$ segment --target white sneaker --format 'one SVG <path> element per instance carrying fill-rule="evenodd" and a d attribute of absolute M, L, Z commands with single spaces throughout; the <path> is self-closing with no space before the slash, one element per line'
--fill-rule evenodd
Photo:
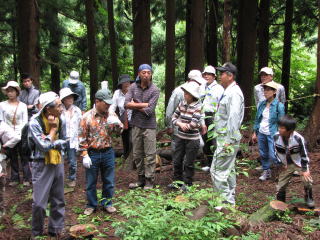
<path fill-rule="evenodd" d="M 268 170 L 264 170 L 262 174 L 259 178 L 259 180 L 263 181 L 267 181 L 266 180 L 271 178 L 271 171 L 269 168 Z"/>
<path fill-rule="evenodd" d="M 210 167 L 209 166 L 206 166 L 201 168 L 203 170 L 201 171 L 208 172 L 210 171 Z"/>

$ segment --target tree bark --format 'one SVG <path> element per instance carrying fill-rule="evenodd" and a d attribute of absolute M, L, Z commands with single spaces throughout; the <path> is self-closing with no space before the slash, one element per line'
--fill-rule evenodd
<path fill-rule="evenodd" d="M 151 65 L 151 36 L 150 13 L 150 0 L 132 0 L 133 26 L 133 52 L 134 50 L 133 62 L 135 75 L 136 77 L 139 65 L 146 63 Z"/>
<path fill-rule="evenodd" d="M 114 19 L 113 0 L 107 0 L 104 2 L 107 2 L 108 20 L 108 25 L 110 44 L 111 58 L 112 76 L 113 90 L 114 92 L 117 88 L 118 84 L 118 73 L 117 54 L 117 50 L 116 37 Z"/>
<path fill-rule="evenodd" d="M 308 143 L 309 150 L 311 150 L 317 146 L 319 144 L 318 139 L 319 141 L 320 129 L 320 97 L 316 96 L 311 115 L 309 119 L 308 125 L 307 125 L 304 136 L 305 136 Z M 318 19 L 318 30 L 317 51 L 317 76 L 315 86 L 315 92 L 316 94 L 320 94 L 320 19 Z M 320 12 L 320 0 L 318 0 L 318 8 Z"/>
<path fill-rule="evenodd" d="M 187 0 L 186 3 L 186 29 L 185 46 L 185 79 L 187 79 L 188 74 L 190 70 L 190 37 L 191 19 L 191 14 L 192 0 Z"/>
<path fill-rule="evenodd" d="M 232 7 L 232 0 L 224 0 L 224 11 L 223 30 L 223 47 L 222 58 L 223 62 L 228 62 L 230 61 L 231 45 L 231 31 L 232 17 L 231 13 Z"/>
<path fill-rule="evenodd" d="M 60 60 L 60 55 L 59 55 L 61 39 L 61 33 L 59 27 L 58 14 L 58 10 L 55 6 L 50 4 L 47 9 L 46 14 L 49 20 L 47 24 L 49 29 L 50 35 L 49 48 L 48 52 L 49 58 L 52 63 L 51 65 L 50 63 L 51 73 L 51 88 L 54 92 L 59 93 L 60 87 L 60 70 L 58 64 Z"/>
<path fill-rule="evenodd" d="M 245 106 L 250 106 L 252 101 L 252 95 L 253 85 L 255 60 L 256 46 L 257 24 L 256 20 L 257 10 L 258 5 L 256 0 L 240 0 L 239 3 L 238 29 L 237 42 L 237 56 L 238 78 L 237 82 L 238 82 L 242 90 L 245 97 Z M 249 117 L 250 114 L 249 107 L 246 112 L 246 117 Z"/>
<path fill-rule="evenodd" d="M 166 0 L 166 61 L 165 82 L 165 107 L 168 104 L 171 94 L 175 87 L 175 1 L 171 0 Z"/>
<path fill-rule="evenodd" d="M 204 43 L 205 21 L 205 0 L 192 0 L 191 14 L 190 39 L 190 48 L 189 53 L 190 51 L 190 57 L 189 61 L 190 65 L 190 69 L 197 69 L 201 71 L 203 69 L 204 65 Z"/>
<path fill-rule="evenodd" d="M 98 88 L 98 84 L 97 63 L 97 58 L 96 41 L 95 36 L 96 38 L 96 32 L 94 18 L 94 0 L 85 0 L 86 19 L 87 31 L 88 48 L 89 58 L 90 83 L 90 94 L 91 106 L 93 106 L 95 93 L 97 92 Z"/>
<path fill-rule="evenodd" d="M 40 68 L 38 40 L 39 21 L 37 1 L 35 0 L 17 0 L 17 6 L 18 28 L 18 34 L 19 56 L 19 69 L 20 73 L 24 73 L 23 72 L 31 74 L 34 80 L 33 82 L 36 87 L 39 87 Z"/>
<path fill-rule="evenodd" d="M 289 98 L 289 87 L 290 73 L 291 53 L 292 30 L 293 12 L 293 0 L 286 0 L 285 22 L 284 37 L 283 53 L 282 64 L 282 78 L 281 82 L 285 89 L 286 97 Z M 285 107 L 286 105 L 286 110 L 288 106 L 287 102 L 286 101 Z"/>
<path fill-rule="evenodd" d="M 259 10 L 260 14 L 258 28 L 258 42 L 259 40 L 258 49 L 258 70 L 259 70 L 263 67 L 264 67 L 268 66 L 269 52 L 269 29 L 270 19 L 269 21 L 270 13 L 270 0 L 261 0 Z"/>
<path fill-rule="evenodd" d="M 218 45 L 217 29 L 218 25 L 217 19 L 218 0 L 208 0 L 208 11 L 209 9 L 207 16 L 207 39 L 206 37 L 207 43 L 207 48 L 206 46 L 207 52 L 207 59 L 208 65 L 217 66 L 218 52 L 217 53 Z"/>

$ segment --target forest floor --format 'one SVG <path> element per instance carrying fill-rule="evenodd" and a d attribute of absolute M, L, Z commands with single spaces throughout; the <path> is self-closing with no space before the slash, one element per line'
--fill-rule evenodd
<path fill-rule="evenodd" d="M 29 239 L 30 235 L 32 195 L 32 189 L 21 185 L 14 187 L 6 185 L 5 202 L 7 213 L 0 221 L 0 239 L 10 240 Z M 236 200 L 236 208 L 244 213 L 251 214 L 263 206 L 270 200 L 274 198 L 276 181 L 274 179 L 263 182 L 259 181 L 260 172 L 253 168 L 258 165 L 256 160 L 258 156 L 257 146 L 250 147 L 248 160 L 251 166 L 248 172 L 249 176 L 239 175 L 237 179 Z M 311 219 L 316 219 L 317 217 L 304 214 L 290 214 L 289 221 L 285 219 L 274 221 L 256 226 L 251 228 L 250 231 L 260 234 L 260 239 L 288 239 L 292 240 L 307 239 L 320 239 L 320 227 L 308 224 Z M 69 239 L 68 232 L 70 227 L 82 222 L 84 208 L 86 203 L 84 169 L 80 163 L 79 167 L 77 187 L 70 192 L 65 194 L 66 204 L 65 233 L 62 239 Z M 99 210 L 85 220 L 96 225 L 100 233 L 96 239 L 105 239 L 114 240 L 119 238 L 115 236 L 115 231 L 111 225 L 113 220 L 120 220 L 124 218 L 118 213 L 111 215 Z M 316 204 L 320 205 L 320 152 L 310 153 L 311 165 L 311 170 L 314 182 L 314 196 Z M 116 190 L 122 189 L 122 192 L 130 191 L 128 188 L 129 183 L 136 180 L 136 175 L 134 171 L 128 171 L 118 167 L 116 173 Z M 287 200 L 294 200 L 299 198 L 303 198 L 303 187 L 299 177 L 295 177 L 288 189 L 288 193 Z M 165 190 L 167 184 L 171 183 L 172 169 L 161 173 L 157 173 L 155 183 Z M 212 182 L 209 174 L 201 171 L 196 171 L 194 181 L 208 187 L 212 186 Z M 101 182 L 99 179 L 98 189 L 101 189 Z M 117 191 L 113 201 L 117 202 Z"/>

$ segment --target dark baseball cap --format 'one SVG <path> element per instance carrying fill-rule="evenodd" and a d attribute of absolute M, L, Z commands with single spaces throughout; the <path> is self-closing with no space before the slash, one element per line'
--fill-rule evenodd
<path fill-rule="evenodd" d="M 118 86 L 119 86 L 124 83 L 127 82 L 133 82 L 133 80 L 131 80 L 130 76 L 126 74 L 122 74 L 124 75 L 120 75 L 118 82 Z"/>
<path fill-rule="evenodd" d="M 109 90 L 105 89 L 100 89 L 100 91 L 99 89 L 95 95 L 95 98 L 105 102 L 106 103 L 110 105 L 113 103 L 112 98 L 112 96 Z"/>
<path fill-rule="evenodd" d="M 228 62 L 224 63 L 221 67 L 216 67 L 216 71 L 217 70 L 221 72 L 226 72 L 226 71 L 231 73 L 235 75 L 237 74 L 237 67 L 230 62 Z"/>

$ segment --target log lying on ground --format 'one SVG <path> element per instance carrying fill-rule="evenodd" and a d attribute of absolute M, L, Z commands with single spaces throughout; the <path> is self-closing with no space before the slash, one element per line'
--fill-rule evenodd
<path fill-rule="evenodd" d="M 288 208 L 288 204 L 285 203 L 277 200 L 272 200 L 274 201 L 271 201 L 263 207 L 261 208 L 250 216 L 248 220 L 249 220 L 250 224 L 257 224 L 270 221 L 274 219 L 276 215 L 277 212 L 283 212 L 287 210 Z"/>

